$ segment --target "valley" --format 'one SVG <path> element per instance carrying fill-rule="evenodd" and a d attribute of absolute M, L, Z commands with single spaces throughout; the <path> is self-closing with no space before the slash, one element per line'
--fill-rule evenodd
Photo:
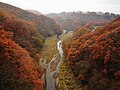
<path fill-rule="evenodd" d="M 42 81 L 45 83 L 43 84 L 43 90 L 45 89 L 45 90 L 58 90 L 59 89 L 59 69 L 62 63 L 62 60 L 63 60 L 63 50 L 62 50 L 62 41 L 60 37 L 62 37 L 62 35 L 61 36 L 57 36 L 57 37 L 56 36 L 50 37 L 50 38 L 46 39 L 45 44 L 46 46 L 45 47 L 47 46 L 48 49 L 46 49 L 44 48 L 44 52 L 43 52 L 43 55 L 42 58 L 41 58 L 39 63 L 42 66 L 44 65 L 45 67 L 43 67 L 45 69 L 45 73 L 43 74 L 43 76 L 42 76 Z M 49 43 L 52 43 L 52 46 L 47 46 L 47 45 L 49 45 Z M 52 55 L 52 58 L 49 57 L 50 55 L 47 55 L 50 54 L 52 52 L 51 56 Z M 49 62 L 45 60 L 48 60 L 51 59 Z M 57 37 L 59 37 L 58 39 Z M 48 44 L 46 45 L 46 43 Z M 49 59 L 47 57 L 49 57 Z M 47 51 L 47 54 L 46 54 Z M 52 41 L 52 42 L 51 42 Z M 54 42 L 55 42 L 55 43 Z M 50 51 L 49 50 L 50 50 Z M 45 53 L 45 54 L 44 53 Z"/>
<path fill-rule="evenodd" d="M 84 12 L 80 11 L 63 12 L 57 13 L 48 13 L 46 14 L 39 12 L 41 6 L 36 4 L 37 8 L 36 10 L 32 9 L 25 9 L 6 3 L 0 2 L 0 90 L 119 90 L 120 88 L 120 14 L 117 14 L 109 12 L 102 12 L 88 11 Z M 26 4 L 29 5 L 29 3 Z"/>

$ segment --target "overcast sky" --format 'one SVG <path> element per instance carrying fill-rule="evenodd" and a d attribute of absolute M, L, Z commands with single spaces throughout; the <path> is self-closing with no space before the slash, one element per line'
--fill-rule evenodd
<path fill-rule="evenodd" d="M 67 12 L 70 11 L 76 11 L 80 10 L 85 12 L 88 11 L 95 11 L 99 12 L 97 11 L 107 12 L 111 12 L 120 14 L 120 0 L 0 0 L 2 2 L 6 3 L 19 7 L 23 9 L 28 9 L 40 11 L 40 12 L 45 14 L 48 13 L 57 13 L 65 11 Z"/>

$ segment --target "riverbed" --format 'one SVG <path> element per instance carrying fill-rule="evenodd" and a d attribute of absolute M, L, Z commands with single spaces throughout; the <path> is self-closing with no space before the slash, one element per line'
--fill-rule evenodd
<path fill-rule="evenodd" d="M 40 60 L 40 62 L 39 62 L 41 66 L 45 69 L 45 73 L 43 74 L 41 80 L 42 78 L 43 84 L 42 89 L 45 90 L 59 90 L 59 70 L 61 63 L 62 65 L 63 55 L 62 42 L 61 38 L 62 36 L 63 35 L 59 36 L 57 44 L 58 53 L 54 54 L 52 59 L 51 60 L 47 65 L 46 60 Z M 52 64 L 57 58 L 60 54 L 60 57 L 58 62 L 57 60 L 57 64 L 54 69 L 55 70 L 51 70 Z"/>

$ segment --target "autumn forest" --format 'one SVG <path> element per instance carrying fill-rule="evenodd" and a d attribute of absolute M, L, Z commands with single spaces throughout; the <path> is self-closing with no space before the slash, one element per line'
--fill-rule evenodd
<path fill-rule="evenodd" d="M 0 2 L 0 90 L 119 90 L 120 88 L 120 14 L 118 14 L 107 12 L 95 12 L 91 11 L 85 12 L 79 11 L 55 13 L 44 14 L 38 11 L 32 10 L 27 9 L 27 10 L 19 8 L 15 6 L 8 4 Z"/>

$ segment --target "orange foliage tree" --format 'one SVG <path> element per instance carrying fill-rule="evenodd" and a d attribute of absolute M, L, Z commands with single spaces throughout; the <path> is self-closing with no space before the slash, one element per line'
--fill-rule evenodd
<path fill-rule="evenodd" d="M 41 77 L 40 72 L 41 74 L 41 69 L 37 64 L 30 56 L 28 52 L 13 41 L 11 40 L 13 33 L 2 30 L 0 30 L 0 88 L 1 90 L 5 89 L 24 90 L 22 89 L 27 90 L 31 90 L 35 88 L 36 90 L 40 90 L 41 88 L 41 81 L 40 79 Z"/>
<path fill-rule="evenodd" d="M 89 85 L 89 89 L 94 90 L 107 90 L 111 89 L 112 90 L 117 90 L 119 87 L 120 83 L 120 77 L 119 73 L 120 67 L 120 22 L 119 18 L 117 19 L 103 27 L 98 29 L 94 32 L 83 34 L 83 35 L 76 38 L 72 38 L 73 41 L 71 43 L 71 40 L 63 43 L 63 47 L 67 60 L 69 61 L 70 67 L 77 78 L 82 84 L 86 84 Z"/>

